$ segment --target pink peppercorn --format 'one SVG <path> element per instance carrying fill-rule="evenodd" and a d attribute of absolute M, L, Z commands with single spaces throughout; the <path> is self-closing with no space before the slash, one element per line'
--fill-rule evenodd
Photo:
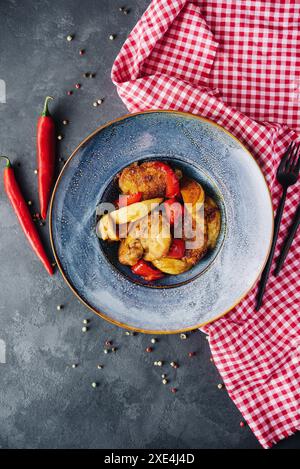
<path fill-rule="evenodd" d="M 111 346 L 112 344 L 112 342 L 108 340 L 106 341 L 105 342 L 106 347 L 107 346 Z"/>
<path fill-rule="evenodd" d="M 190 358 L 196 355 L 196 353 L 194 352 L 189 352 L 188 355 Z"/>
<path fill-rule="evenodd" d="M 171 388 L 171 392 L 175 394 L 177 392 L 177 388 Z"/>
<path fill-rule="evenodd" d="M 242 420 L 240 423 L 240 427 L 242 428 L 246 425 L 245 424 Z"/>
<path fill-rule="evenodd" d="M 146 352 L 151 353 L 153 351 L 152 347 L 147 347 L 145 350 Z"/>
<path fill-rule="evenodd" d="M 80 83 L 76 83 L 75 87 L 76 89 L 80 89 L 81 88 L 81 84 Z"/>
<path fill-rule="evenodd" d="M 67 91 L 67 95 L 69 95 L 69 96 L 73 94 L 73 92 L 74 91 L 71 90 Z"/>
<path fill-rule="evenodd" d="M 85 51 L 86 50 L 82 49 L 79 51 L 79 55 L 81 56 L 84 55 Z"/>

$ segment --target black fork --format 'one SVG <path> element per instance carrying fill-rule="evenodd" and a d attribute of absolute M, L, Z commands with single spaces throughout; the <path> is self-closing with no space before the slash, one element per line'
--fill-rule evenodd
<path fill-rule="evenodd" d="M 277 179 L 283 190 L 281 199 L 276 214 L 274 225 L 274 233 L 270 253 L 265 267 L 262 273 L 257 296 L 256 311 L 261 307 L 266 286 L 270 271 L 280 227 L 283 212 L 287 193 L 288 187 L 296 183 L 299 175 L 300 163 L 299 150 L 300 152 L 300 142 L 298 143 L 292 142 L 289 146 L 281 161 L 277 171 Z"/>

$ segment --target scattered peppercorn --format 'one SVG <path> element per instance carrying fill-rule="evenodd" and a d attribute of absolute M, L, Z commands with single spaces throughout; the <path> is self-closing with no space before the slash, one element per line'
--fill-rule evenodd
<path fill-rule="evenodd" d="M 190 358 L 196 355 L 196 353 L 194 352 L 189 352 L 188 355 Z"/>
<path fill-rule="evenodd" d="M 176 369 L 180 366 L 175 362 L 173 361 L 170 363 L 171 367 L 172 367 Z"/>
<path fill-rule="evenodd" d="M 84 49 L 80 49 L 79 51 L 79 55 L 81 56 L 85 54 L 85 50 Z"/>
<path fill-rule="evenodd" d="M 240 427 L 242 428 L 246 425 L 245 424 L 242 420 L 240 423 Z"/>
<path fill-rule="evenodd" d="M 88 324 L 89 322 L 89 320 L 88 319 L 84 319 L 82 322 L 84 323 L 82 324 Z"/>
<path fill-rule="evenodd" d="M 90 78 L 95 78 L 96 74 L 94 73 L 89 73 L 88 76 Z"/>
<path fill-rule="evenodd" d="M 83 75 L 84 78 L 89 78 L 90 74 L 91 73 L 85 72 Z"/>
<path fill-rule="evenodd" d="M 162 382 L 164 385 L 168 383 L 168 381 L 165 377 L 162 381 Z"/>
<path fill-rule="evenodd" d="M 72 90 L 68 90 L 67 93 L 68 96 L 70 96 L 74 93 L 73 92 Z"/>
<path fill-rule="evenodd" d="M 167 375 L 166 374 L 162 374 L 161 376 L 163 379 L 167 377 Z"/>
<path fill-rule="evenodd" d="M 213 364 L 214 360 L 211 356 L 210 361 L 211 362 L 212 362 Z"/>
<path fill-rule="evenodd" d="M 77 364 L 72 364 L 72 368 L 76 368 L 77 366 Z"/>
<path fill-rule="evenodd" d="M 112 34 L 109 36 L 109 40 L 113 41 L 116 37 L 116 35 Z"/>
<path fill-rule="evenodd" d="M 112 345 L 112 341 L 108 340 L 106 340 L 105 343 L 105 345 L 110 347 Z"/>
<path fill-rule="evenodd" d="M 71 42 L 73 40 L 74 36 L 72 35 L 68 35 L 66 38 L 68 42 Z"/>
<path fill-rule="evenodd" d="M 151 347 L 147 347 L 145 350 L 146 352 L 151 353 L 153 350 L 153 348 Z"/>
<path fill-rule="evenodd" d="M 163 364 L 164 363 L 160 360 L 158 361 L 157 362 L 157 366 L 161 367 Z"/>
<path fill-rule="evenodd" d="M 97 102 L 93 102 L 93 106 L 96 107 L 98 106 L 98 103 Z"/>
<path fill-rule="evenodd" d="M 97 102 L 98 105 L 101 105 L 103 103 L 103 99 L 98 99 Z"/>
<path fill-rule="evenodd" d="M 217 385 L 218 389 L 222 389 L 223 388 L 223 384 L 220 383 Z"/>
<path fill-rule="evenodd" d="M 59 312 L 62 308 L 63 310 L 63 305 L 57 305 L 57 308 L 56 308 Z"/>
<path fill-rule="evenodd" d="M 81 88 L 81 84 L 80 83 L 76 83 L 75 86 L 76 89 L 80 89 Z"/>
<path fill-rule="evenodd" d="M 63 126 L 64 125 L 68 125 L 69 123 L 69 121 L 65 119 L 62 121 Z"/>
<path fill-rule="evenodd" d="M 124 9 L 123 14 L 126 15 L 130 13 L 130 10 L 128 9 Z"/>
<path fill-rule="evenodd" d="M 82 327 L 82 332 L 87 332 L 88 330 L 89 329 L 85 326 Z"/>
<path fill-rule="evenodd" d="M 108 349 L 104 349 L 103 353 L 104 351 L 104 354 L 108 354 L 109 352 L 109 350 Z"/>
<path fill-rule="evenodd" d="M 112 347 L 111 351 L 115 353 L 115 351 L 116 353 L 118 349 L 116 347 Z"/>
<path fill-rule="evenodd" d="M 57 137 L 57 138 L 60 142 L 63 138 L 63 135 L 59 134 Z"/>
<path fill-rule="evenodd" d="M 32 201 L 30 200 L 27 202 L 30 207 L 32 205 Z"/>
<path fill-rule="evenodd" d="M 97 367 L 99 369 L 103 369 L 103 365 L 98 364 Z"/>
<path fill-rule="evenodd" d="M 95 382 L 92 382 L 92 387 L 95 388 L 99 385 Z"/>
<path fill-rule="evenodd" d="M 172 387 L 171 390 L 171 392 L 175 394 L 177 392 L 177 388 Z"/>
<path fill-rule="evenodd" d="M 129 331 L 126 331 L 125 334 L 126 336 L 130 336 L 131 335 Z"/>
<path fill-rule="evenodd" d="M 38 174 L 38 170 L 36 168 L 34 171 L 34 174 Z"/>
<path fill-rule="evenodd" d="M 151 340 L 152 345 L 153 343 L 154 345 L 157 341 L 157 339 L 153 338 Z"/>
<path fill-rule="evenodd" d="M 124 11 L 125 7 L 119 7 L 119 11 L 122 12 Z"/>
<path fill-rule="evenodd" d="M 186 334 L 182 333 L 180 335 L 180 339 L 184 340 L 188 338 L 187 337 Z"/>

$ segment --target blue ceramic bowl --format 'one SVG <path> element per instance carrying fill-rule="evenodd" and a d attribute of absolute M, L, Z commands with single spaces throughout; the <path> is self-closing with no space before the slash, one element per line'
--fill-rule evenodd
<path fill-rule="evenodd" d="M 213 198 L 219 207 L 221 214 L 221 228 L 219 237 L 215 249 L 210 251 L 190 270 L 182 274 L 173 276 L 167 275 L 161 279 L 153 282 L 145 281 L 139 276 L 133 274 L 130 268 L 120 263 L 118 259 L 118 251 L 119 243 L 109 243 L 105 241 L 99 240 L 99 244 L 106 258 L 110 263 L 113 266 L 128 279 L 138 284 L 151 288 L 169 288 L 176 287 L 193 280 L 204 272 L 211 264 L 219 252 L 223 244 L 226 230 L 226 214 L 224 205 L 222 195 L 216 184 L 208 174 L 204 173 L 199 166 L 192 161 L 178 157 L 173 157 L 172 160 L 161 155 L 152 155 L 147 158 L 142 158 L 136 161 L 143 162 L 148 160 L 152 161 L 157 160 L 169 163 L 172 167 L 182 170 L 183 174 L 199 182 L 205 190 L 205 193 Z M 112 203 L 118 196 L 117 174 L 114 174 L 103 188 L 100 202 L 108 202 Z M 95 218 L 95 226 L 98 219 L 99 218 Z"/>
<path fill-rule="evenodd" d="M 153 111 L 126 116 L 109 123 L 97 130 L 80 144 L 69 158 L 57 181 L 51 202 L 50 225 L 51 242 L 56 260 L 65 280 L 77 296 L 96 313 L 111 322 L 130 329 L 154 333 L 170 333 L 194 329 L 225 314 L 243 298 L 258 278 L 267 258 L 271 242 L 273 229 L 273 211 L 269 192 L 264 178 L 253 157 L 236 139 L 214 123 L 193 115 L 172 111 Z M 168 276 L 152 285 L 144 284 L 125 266 L 119 264 L 115 251 L 96 237 L 96 206 L 103 200 L 112 200 L 111 196 L 116 189 L 113 182 L 116 174 L 134 161 L 150 160 L 157 159 L 167 161 L 201 183 L 207 192 L 216 200 L 222 215 L 222 227 L 216 248 L 205 256 L 191 271 L 177 276 Z"/>

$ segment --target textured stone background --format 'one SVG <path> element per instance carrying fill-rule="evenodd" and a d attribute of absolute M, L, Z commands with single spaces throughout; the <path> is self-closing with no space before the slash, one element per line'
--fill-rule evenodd
<path fill-rule="evenodd" d="M 208 343 L 200 332 L 190 334 L 188 340 L 182 341 L 177 335 L 160 338 L 152 355 L 143 352 L 151 337 L 140 334 L 134 337 L 124 336 L 124 331 L 105 322 L 85 309 L 71 293 L 58 272 L 50 279 L 29 249 L 0 183 L 0 337 L 7 345 L 7 364 L 0 364 L 0 446 L 4 448 L 83 448 L 260 448 L 249 428 L 239 428 L 241 416 L 224 391 L 216 389 L 220 378 L 210 359 Z M 79 142 L 99 125 L 126 112 L 110 80 L 110 69 L 116 55 L 131 29 L 148 5 L 149 0 L 131 0 L 126 3 L 131 12 L 126 16 L 118 11 L 123 2 L 116 0 L 0 0 L 0 78 L 7 84 L 7 104 L 0 104 L 0 152 L 7 154 L 18 167 L 17 175 L 26 196 L 37 206 L 35 167 L 35 121 L 47 94 L 57 97 L 51 108 L 58 123 L 65 117 L 71 124 L 61 130 L 65 137 L 59 148 L 60 157 L 66 158 Z M 168 366 L 160 369 L 152 365 L 154 359 L 177 360 L 181 366 L 176 372 Z M 161 372 L 168 372 L 173 386 L 179 387 L 176 395 L 171 394 L 169 386 L 161 385 Z M 116 354 L 103 355 L 103 343 L 111 338 L 119 349 Z M 280 444 L 276 448 L 300 447 L 300 434 Z M 90 331 L 84 335 L 81 331 L 83 318 L 90 318 Z M 79 82 L 84 86 L 70 97 L 65 92 Z M 88 80 L 81 77 L 84 71 L 96 72 L 96 78 Z M 104 104 L 95 109 L 91 102 L 100 97 L 104 98 Z M 40 232 L 48 245 L 48 230 L 45 226 Z M 70 32 L 77 37 L 69 44 L 65 39 Z M 186 353 L 197 350 L 197 356 L 189 360 Z M 95 391 L 91 386 L 91 381 L 99 381 L 99 386 Z M 108 41 L 109 34 L 117 34 L 115 41 Z M 81 58 L 78 53 L 82 47 L 87 53 Z M 104 370 L 96 370 L 97 363 L 104 364 Z M 62 311 L 55 310 L 58 304 L 65 305 Z M 80 365 L 75 369 L 69 367 L 74 361 Z"/>

